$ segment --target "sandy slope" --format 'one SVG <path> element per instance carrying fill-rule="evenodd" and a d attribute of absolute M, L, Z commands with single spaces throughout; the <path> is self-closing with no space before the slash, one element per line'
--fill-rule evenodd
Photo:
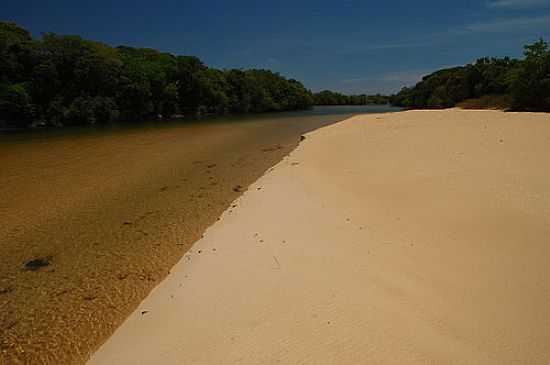
<path fill-rule="evenodd" d="M 384 363 L 550 363 L 550 127 L 550 115 L 451 110 L 447 111 L 419 111 L 357 117 L 312 133 L 300 147 L 255 184 L 205 236 L 92 359 L 90 364 L 260 364 L 280 363 L 321 364 Z"/>

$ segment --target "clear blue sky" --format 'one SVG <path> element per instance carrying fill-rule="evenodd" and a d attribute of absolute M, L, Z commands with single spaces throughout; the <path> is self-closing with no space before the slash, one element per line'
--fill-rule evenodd
<path fill-rule="evenodd" d="M 113 45 L 125 45 L 154 48 L 173 53 L 198 56 L 208 65 L 220 68 L 268 68 L 299 80 L 314 91 L 325 89 L 357 93 L 394 92 L 404 85 L 413 84 L 424 74 L 439 68 L 467 63 L 483 56 L 521 56 L 522 45 L 542 37 L 550 41 L 550 0 L 400 0 L 396 1 L 366 0 L 199 0 L 106 0 L 84 1 L 65 0 L 17 1 L 4 1 L 0 13 L 0 19 L 14 21 L 27 28 L 37 37 L 44 32 L 76 34 Z"/>

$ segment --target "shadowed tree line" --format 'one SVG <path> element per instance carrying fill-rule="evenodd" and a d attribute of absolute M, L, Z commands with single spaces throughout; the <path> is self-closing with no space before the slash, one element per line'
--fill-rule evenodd
<path fill-rule="evenodd" d="M 151 49 L 135 48 L 123 46 L 113 47 L 97 42 L 83 39 L 78 36 L 47 33 L 39 39 L 33 39 L 28 31 L 13 23 L 0 21 L 0 125 L 22 127 L 33 125 L 50 125 L 54 126 L 105 123 L 116 121 L 135 121 L 150 118 L 168 118 L 177 114 L 240 113 L 294 110 L 309 108 L 313 105 L 313 94 L 298 81 L 285 78 L 268 70 L 220 70 L 207 67 L 198 58 L 190 56 L 176 56 Z"/>
<path fill-rule="evenodd" d="M 398 94 L 391 97 L 391 103 L 396 106 L 411 108 L 444 108 L 453 107 L 458 103 L 468 99 L 482 98 L 492 95 L 510 95 L 510 109 L 520 111 L 550 111 L 550 45 L 542 39 L 537 42 L 524 47 L 524 59 L 520 60 L 508 58 L 483 58 L 465 66 L 441 70 L 424 77 L 422 81 L 410 88 L 403 88 Z"/>
<path fill-rule="evenodd" d="M 326 90 L 320 92 L 313 95 L 315 105 L 375 105 L 373 104 L 381 105 L 389 103 L 389 96 L 382 95 L 378 94 L 374 95 L 367 95 L 363 94 L 359 95 L 347 95 Z"/>

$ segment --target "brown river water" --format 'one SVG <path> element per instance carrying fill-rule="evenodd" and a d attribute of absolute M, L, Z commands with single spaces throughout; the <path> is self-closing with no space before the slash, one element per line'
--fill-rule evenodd
<path fill-rule="evenodd" d="M 388 112 L 397 110 L 384 106 L 361 107 L 319 107 L 310 111 L 188 121 L 145 123 L 134 126 L 121 126 L 0 134 L 0 364 L 83 364 L 89 356 L 122 322 L 168 273 L 170 269 L 248 186 L 297 146 L 302 134 L 347 118 L 357 113 Z"/>

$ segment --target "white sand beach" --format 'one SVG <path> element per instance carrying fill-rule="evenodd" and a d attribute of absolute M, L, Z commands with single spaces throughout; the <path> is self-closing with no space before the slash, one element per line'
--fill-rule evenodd
<path fill-rule="evenodd" d="M 299 147 L 252 186 L 193 247 L 164 280 L 89 361 L 90 365 L 103 364 L 397 364 L 432 363 L 519 364 L 550 363 L 550 114 L 512 113 L 452 109 L 443 111 L 418 111 L 358 116 L 308 134 Z"/>

